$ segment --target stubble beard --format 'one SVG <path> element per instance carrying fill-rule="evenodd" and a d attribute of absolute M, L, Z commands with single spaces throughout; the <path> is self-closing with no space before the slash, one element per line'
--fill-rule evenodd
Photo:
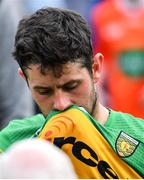
<path fill-rule="evenodd" d="M 93 101 L 92 105 L 90 115 L 94 117 L 95 115 L 96 109 L 97 99 L 97 95 L 94 89 L 94 95 L 90 98 L 92 98 L 92 103 Z"/>
<path fill-rule="evenodd" d="M 81 104 L 81 107 L 85 108 L 86 111 L 93 117 L 95 117 L 95 115 L 97 111 L 97 96 L 96 89 L 93 87 L 91 91 L 91 93 L 87 102 L 88 103 L 83 106 Z"/>

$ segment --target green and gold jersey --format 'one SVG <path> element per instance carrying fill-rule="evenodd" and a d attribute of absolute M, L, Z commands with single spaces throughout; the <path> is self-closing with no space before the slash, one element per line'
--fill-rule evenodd
<path fill-rule="evenodd" d="M 52 111 L 47 118 L 46 122 L 42 115 L 40 115 L 30 119 L 23 120 L 23 122 L 19 121 L 16 121 L 12 123 L 0 133 L 0 148 L 4 151 L 15 141 L 31 137 L 36 137 L 50 141 L 59 147 L 67 153 L 72 161 L 79 178 L 102 178 L 106 179 L 113 178 L 115 179 L 120 178 L 136 179 L 144 177 L 144 167 L 143 163 L 144 155 L 144 138 L 143 134 L 144 130 L 144 121 L 127 114 L 116 112 L 112 110 L 108 119 L 104 126 L 101 125 L 95 120 L 82 108 L 75 106 L 73 106 L 68 109 L 64 111 L 60 112 L 56 111 Z M 17 123 L 20 125 L 15 125 Z"/>
<path fill-rule="evenodd" d="M 144 138 L 141 136 L 144 131 L 144 121 L 137 119 L 132 120 L 132 116 L 125 114 L 119 113 L 112 111 L 108 121 L 105 126 L 100 125 L 97 121 L 92 118 L 83 108 L 75 107 L 74 106 L 68 110 L 60 113 L 55 111 L 48 116 L 47 121 L 45 125 L 42 129 L 38 136 L 38 137 L 42 139 L 46 139 L 50 141 L 65 151 L 71 159 L 73 163 L 79 178 L 103 178 L 107 179 L 112 178 L 116 179 L 119 178 L 132 179 L 137 178 L 135 179 L 141 178 L 144 174 L 143 162 L 144 156 Z"/>

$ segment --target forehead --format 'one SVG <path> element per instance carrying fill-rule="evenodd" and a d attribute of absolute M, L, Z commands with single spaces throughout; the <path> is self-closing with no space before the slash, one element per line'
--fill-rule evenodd
<path fill-rule="evenodd" d="M 82 66 L 82 64 L 78 63 L 68 63 L 61 66 L 62 67 L 62 71 L 60 71 L 62 73 L 58 73 L 59 75 L 60 76 L 55 76 L 55 73 L 57 70 L 59 71 L 59 67 L 57 68 L 55 68 L 55 72 L 53 70 L 49 68 L 45 70 L 45 74 L 41 73 L 41 69 L 40 65 L 33 65 L 33 64 L 29 66 L 29 69 L 27 69 L 27 76 L 29 81 L 34 82 L 38 82 L 45 83 L 47 80 L 47 82 L 58 81 L 59 83 L 59 80 L 64 81 L 68 81 L 70 79 L 79 78 L 87 74 L 89 74 L 87 69 Z"/>
<path fill-rule="evenodd" d="M 54 74 L 54 75 L 59 77 L 61 75 L 68 74 L 73 71 L 79 71 L 83 68 L 82 67 L 84 68 L 81 63 L 80 63 L 74 62 L 76 63 L 67 63 L 62 65 L 58 65 L 54 67 L 41 67 L 41 65 L 37 64 L 36 65 L 34 64 L 29 65 L 29 67 L 26 71 L 28 75 L 32 72 L 38 72 L 42 75 L 50 74 Z"/>

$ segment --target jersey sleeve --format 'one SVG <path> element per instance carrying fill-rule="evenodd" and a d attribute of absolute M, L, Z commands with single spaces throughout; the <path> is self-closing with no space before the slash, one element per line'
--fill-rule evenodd
<path fill-rule="evenodd" d="M 42 114 L 38 114 L 38 115 L 33 116 L 29 118 L 25 118 L 20 120 L 21 119 L 12 120 L 4 129 L 0 131 L 0 152 L 4 152 L 10 145 L 17 141 L 32 137 L 37 130 L 43 126 L 45 119 Z"/>

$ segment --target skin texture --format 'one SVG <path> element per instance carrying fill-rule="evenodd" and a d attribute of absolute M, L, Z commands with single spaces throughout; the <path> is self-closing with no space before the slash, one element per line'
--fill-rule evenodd
<path fill-rule="evenodd" d="M 98 81 L 100 77 L 101 66 L 103 57 L 101 54 L 97 54 L 94 58 L 93 70 L 93 74 L 91 75 L 85 67 L 82 67 L 80 63 L 68 63 L 64 65 L 63 66 L 63 74 L 58 77 L 55 76 L 52 70 L 48 70 L 45 75 L 41 74 L 40 70 L 40 66 L 39 64 L 35 65 L 31 64 L 27 70 L 27 80 L 20 68 L 19 73 L 19 75 L 24 78 L 27 82 L 29 86 L 29 88 L 35 101 L 38 105 L 44 116 L 47 116 L 50 111 L 55 109 L 56 110 L 63 110 L 67 108 L 72 105 L 76 105 L 84 107 L 93 117 L 98 119 L 100 118 L 96 115 L 101 116 L 100 112 L 102 108 L 99 108 L 100 106 L 97 100 L 97 97 L 95 89 L 95 85 Z"/>

